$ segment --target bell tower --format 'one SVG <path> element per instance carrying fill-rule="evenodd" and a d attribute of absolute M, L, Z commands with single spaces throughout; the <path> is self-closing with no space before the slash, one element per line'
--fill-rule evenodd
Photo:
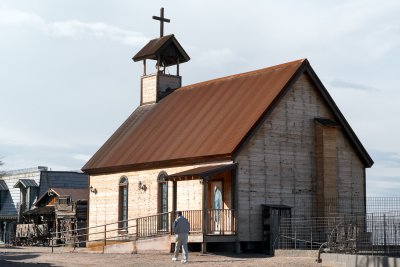
<path fill-rule="evenodd" d="M 149 41 L 132 59 L 136 62 L 142 60 L 143 62 L 143 73 L 141 79 L 141 100 L 140 105 L 143 105 L 156 103 L 182 85 L 182 78 L 179 72 L 179 65 L 190 60 L 191 59 L 179 43 L 173 34 L 164 36 L 164 22 L 170 23 L 169 19 L 164 18 L 164 8 L 161 8 L 160 12 L 160 16 L 153 16 L 153 19 L 160 21 L 160 37 Z M 149 60 L 155 61 L 155 72 L 147 74 L 147 61 Z M 176 75 L 170 74 L 167 68 L 172 66 L 176 66 Z"/>

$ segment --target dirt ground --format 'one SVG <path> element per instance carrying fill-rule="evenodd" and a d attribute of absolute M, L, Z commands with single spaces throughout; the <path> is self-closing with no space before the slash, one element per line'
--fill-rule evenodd
<path fill-rule="evenodd" d="M 74 252 L 69 248 L 56 248 L 52 254 L 51 248 L 45 247 L 0 247 L 0 267 L 13 266 L 77 266 L 113 266 L 117 267 L 130 266 L 183 266 L 184 264 L 180 262 L 172 262 L 172 254 L 166 253 L 117 254 L 104 254 L 83 252 L 78 249 Z M 266 257 L 265 255 L 255 254 L 204 254 L 193 252 L 189 254 L 189 266 L 239 266 L 243 267 L 250 266 L 277 266 L 321 267 L 322 265 L 315 262 L 315 257 L 285 257 L 281 256 L 271 257 Z"/>

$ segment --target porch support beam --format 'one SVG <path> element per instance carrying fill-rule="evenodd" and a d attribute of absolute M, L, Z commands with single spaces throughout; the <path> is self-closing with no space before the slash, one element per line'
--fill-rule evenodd
<path fill-rule="evenodd" d="M 173 231 L 173 223 L 175 219 L 177 208 L 177 181 L 173 181 L 172 192 L 172 206 L 171 223 L 171 235 Z"/>
<path fill-rule="evenodd" d="M 235 170 L 234 168 L 231 172 L 232 193 L 232 200 L 234 212 L 234 227 L 236 236 L 235 249 L 235 253 L 238 254 L 240 253 L 240 248 L 239 231 L 239 227 L 238 223 L 239 219 L 239 199 L 238 182 L 238 178 L 237 180 L 238 174 L 238 169 L 236 164 Z"/>
<path fill-rule="evenodd" d="M 207 218 L 207 213 L 208 193 L 208 181 L 207 179 L 203 179 L 202 182 L 203 185 L 202 190 L 202 200 L 203 198 L 202 205 L 202 228 L 203 240 L 201 248 L 201 252 L 204 253 L 208 252 L 207 251 L 207 244 L 205 238 L 206 233 L 207 235 L 207 223 L 208 225 Z"/>

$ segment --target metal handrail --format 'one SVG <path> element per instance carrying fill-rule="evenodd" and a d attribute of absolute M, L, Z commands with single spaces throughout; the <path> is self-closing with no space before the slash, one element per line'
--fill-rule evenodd
<path fill-rule="evenodd" d="M 103 241 L 105 246 L 107 241 L 127 236 L 131 236 L 135 238 L 150 236 L 154 236 L 154 231 L 148 231 L 147 235 L 138 234 L 138 224 L 149 219 L 157 220 L 163 216 L 167 216 L 168 219 L 170 218 L 169 216 L 173 212 L 166 212 L 153 215 L 147 216 L 125 220 L 120 220 L 115 222 L 89 227 L 60 231 L 50 232 L 49 244 L 52 248 L 55 247 L 71 245 L 70 243 L 58 244 L 55 243 L 60 240 L 64 240 L 64 237 L 61 237 L 62 234 L 69 234 L 73 235 L 73 242 L 74 248 L 79 244 L 90 242 Z M 88 237 L 92 235 L 102 235 L 103 233 L 104 237 L 95 239 L 79 241 L 79 237 Z M 126 227 L 118 227 L 114 229 L 107 229 L 107 226 L 118 225 L 124 222 L 126 222 L 128 226 Z M 170 234 L 169 220 L 167 221 L 168 228 L 167 231 L 163 231 L 157 230 L 158 234 L 164 233 L 166 234 Z M 105 229 L 101 231 L 97 231 L 93 233 L 89 233 L 89 230 L 103 228 Z M 111 232 L 118 232 L 118 236 L 108 236 L 106 235 Z M 137 228 L 132 234 L 128 231 L 133 228 Z M 132 225 L 129 225 L 129 222 L 136 222 Z M 126 230 L 126 233 L 122 233 L 120 232 Z M 85 233 L 77 234 L 81 231 Z"/>
<path fill-rule="evenodd" d="M 83 243 L 98 242 L 103 241 L 103 246 L 107 245 L 107 241 L 113 240 L 126 237 L 131 237 L 135 239 L 157 236 L 168 234 L 172 234 L 173 212 L 166 212 L 158 214 L 124 220 L 88 227 L 69 230 L 50 232 L 49 244 L 53 247 L 58 246 L 64 246 L 73 244 L 74 248 L 78 245 Z M 190 210 L 182 211 L 184 216 L 188 218 L 191 223 L 190 232 L 195 233 L 227 235 L 236 234 L 236 214 L 234 209 L 208 209 L 206 212 L 208 224 L 214 223 L 216 218 L 220 219 L 220 225 L 216 228 L 210 226 L 203 230 L 203 217 L 202 210 Z M 62 237 L 63 234 L 71 234 L 72 243 L 56 244 L 58 241 L 65 240 L 65 237 Z M 102 238 L 88 239 L 92 235 L 102 235 Z M 119 227 L 120 223 L 126 223 L 127 227 Z M 106 235 L 113 232 L 117 232 L 117 235 L 110 236 Z M 91 232 L 90 230 L 101 228 L 100 231 Z M 118 227 L 110 229 L 109 226 L 117 225 Z M 85 237 L 83 241 L 79 239 Z"/>

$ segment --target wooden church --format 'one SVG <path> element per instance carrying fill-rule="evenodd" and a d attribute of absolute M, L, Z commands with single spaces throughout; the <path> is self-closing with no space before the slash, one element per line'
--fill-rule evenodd
<path fill-rule="evenodd" d="M 263 210 L 269 209 L 283 216 L 302 217 L 325 216 L 344 213 L 365 214 L 366 186 L 366 168 L 372 167 L 373 161 L 363 146 L 307 60 L 303 59 L 266 68 L 189 85 L 182 86 L 179 65 L 191 60 L 174 35 L 163 35 L 162 24 L 166 19 L 162 15 L 154 18 L 161 20 L 161 33 L 159 38 L 153 39 L 134 56 L 133 61 L 143 61 L 143 75 L 141 79 L 141 98 L 140 105 L 81 169 L 90 175 L 89 228 L 119 221 L 117 228 L 112 235 L 144 236 L 143 231 L 150 231 L 153 235 L 169 233 L 174 210 L 181 210 L 191 223 L 190 243 L 200 244 L 203 251 L 210 250 L 222 244 L 229 245 L 237 250 L 256 247 L 263 241 Z M 147 73 L 146 64 L 150 60 L 156 61 L 156 73 Z M 167 74 L 166 69 L 173 67 L 177 75 Z"/>

